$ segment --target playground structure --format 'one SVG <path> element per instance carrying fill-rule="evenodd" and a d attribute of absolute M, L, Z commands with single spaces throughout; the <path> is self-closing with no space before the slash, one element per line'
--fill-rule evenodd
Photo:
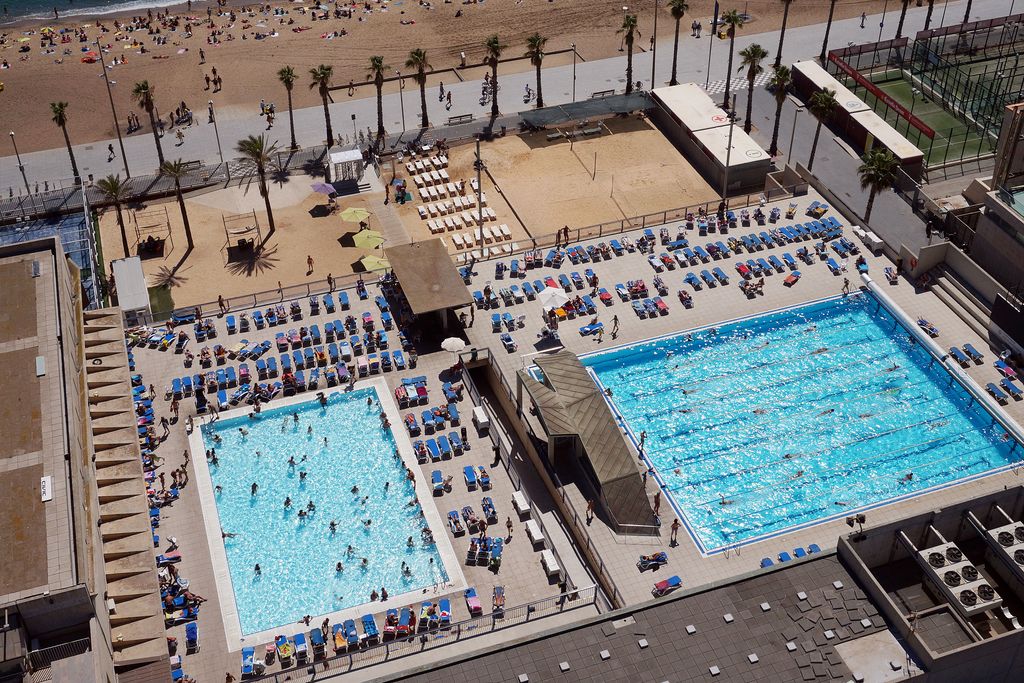
<path fill-rule="evenodd" d="M 173 250 L 173 239 L 170 227 L 170 221 L 166 205 L 144 209 L 132 211 L 132 223 L 134 228 L 138 255 L 143 259 L 153 257 L 163 256 L 166 251 L 166 245 L 168 241 Z"/>
<path fill-rule="evenodd" d="M 904 38 L 830 51 L 825 68 L 850 89 L 896 130 L 924 152 L 926 170 L 957 167 L 967 162 L 992 158 L 995 152 L 1005 107 L 1024 98 L 1024 14 L 921 31 L 912 39 Z"/>
<path fill-rule="evenodd" d="M 224 249 L 228 261 L 233 260 L 233 254 L 248 255 L 256 252 L 262 245 L 262 231 L 254 209 L 245 213 L 222 215 L 222 219 L 225 235 Z"/>

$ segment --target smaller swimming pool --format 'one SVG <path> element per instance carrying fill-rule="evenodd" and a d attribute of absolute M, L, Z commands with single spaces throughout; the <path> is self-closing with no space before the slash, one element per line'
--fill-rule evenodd
<path fill-rule="evenodd" d="M 421 531 L 428 526 L 422 514 L 390 429 L 381 429 L 377 391 L 373 387 L 346 393 L 332 392 L 323 408 L 317 400 L 264 410 L 256 420 L 243 416 L 221 420 L 203 429 L 205 448 L 216 450 L 217 464 L 208 465 L 221 529 L 230 535 L 223 540 L 242 635 L 246 635 L 298 622 L 304 616 L 332 613 L 370 601 L 371 592 L 384 588 L 393 596 L 449 581 L 437 545 L 421 541 Z"/>

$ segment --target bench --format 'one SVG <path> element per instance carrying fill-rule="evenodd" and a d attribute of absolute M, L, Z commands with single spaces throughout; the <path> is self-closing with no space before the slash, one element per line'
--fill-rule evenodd
<path fill-rule="evenodd" d="M 601 126 L 596 126 L 592 128 L 586 128 L 581 131 L 585 135 L 599 135 L 602 131 Z"/>
<path fill-rule="evenodd" d="M 554 141 L 560 139 L 564 137 L 563 133 L 560 131 L 555 131 L 548 133 L 546 137 L 548 141 Z"/>
<path fill-rule="evenodd" d="M 561 573 L 561 569 L 556 560 L 553 552 L 549 549 L 546 549 L 541 552 L 541 563 L 548 576 L 557 575 Z"/>
<path fill-rule="evenodd" d="M 525 526 L 527 535 L 533 545 L 543 544 L 545 540 L 542 530 L 535 520 L 531 519 L 526 522 Z"/>
<path fill-rule="evenodd" d="M 512 496 L 512 504 L 520 518 L 530 515 L 531 510 L 528 502 L 522 491 L 515 491 Z"/>
<path fill-rule="evenodd" d="M 474 117 L 472 114 L 464 114 L 460 115 L 449 117 L 447 122 L 449 126 L 450 125 L 460 124 L 472 122 Z"/>
<path fill-rule="evenodd" d="M 610 96 L 615 94 L 615 89 L 608 89 L 610 90 L 597 91 L 593 92 L 590 97 L 593 99 L 596 98 L 600 98 Z"/>

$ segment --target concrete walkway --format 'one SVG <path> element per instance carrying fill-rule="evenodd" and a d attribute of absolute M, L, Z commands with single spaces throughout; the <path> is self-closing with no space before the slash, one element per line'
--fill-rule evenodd
<path fill-rule="evenodd" d="M 703 83 L 724 80 L 728 42 L 708 38 L 694 39 L 683 33 L 680 43 L 679 80 Z M 576 63 L 576 99 L 587 99 L 592 92 L 624 88 L 625 56 Z M 339 135 L 352 139 L 357 131 L 376 126 L 376 98 L 350 99 L 340 89 L 331 108 L 332 123 Z M 21 155 L 30 186 L 71 182 L 67 154 L 56 136 L 54 149 Z M 235 139 L 266 132 L 284 146 L 288 144 L 288 128 L 284 118 L 269 132 L 254 108 L 250 115 L 230 119 L 225 111 L 218 120 L 224 157 L 231 157 Z M 462 113 L 485 117 L 490 107 L 479 104 L 481 82 L 468 81 L 451 85 L 453 108 L 448 111 L 433 93 L 428 93 L 428 109 L 431 120 L 438 124 Z M 184 144 L 167 148 L 169 157 L 214 162 L 220 158 L 213 124 L 199 123 L 186 132 Z M 824 26 L 818 25 L 788 29 L 783 61 L 789 62 L 816 57 L 821 48 Z M 107 163 L 107 144 L 115 141 L 105 140 L 74 148 L 83 177 L 125 173 L 120 159 Z M 858 19 L 835 21 L 830 36 L 830 47 L 877 41 L 881 14 L 869 17 L 863 30 Z M 155 148 L 150 134 L 145 128 L 124 140 L 132 173 L 151 173 L 157 165 Z M 572 101 L 574 66 L 568 65 L 544 69 L 544 91 L 547 104 L 552 105 Z M 533 84 L 533 74 L 528 71 L 500 77 L 499 105 L 505 114 L 531 107 L 521 98 L 526 84 Z M 295 110 L 296 137 L 300 145 L 323 144 L 325 135 L 321 106 Z M 668 81 L 672 57 L 672 27 L 666 26 L 659 42 L 657 74 L 658 86 Z M 16 160 L 9 155 L 0 160 L 0 187 L 4 192 L 25 190 Z M 972 19 L 1006 15 L 1011 0 L 978 0 L 973 4 Z M 736 52 L 756 41 L 772 53 L 778 42 L 778 31 L 739 36 L 736 41 Z M 385 125 L 393 132 L 401 129 L 399 93 L 384 96 Z M 636 53 L 633 68 L 645 87 L 650 87 L 651 53 Z M 911 35 L 922 27 L 927 7 L 909 8 L 904 33 Z M 894 37 L 900 4 L 893 2 L 885 18 L 882 39 Z M 964 2 L 949 2 L 944 23 L 956 24 L 963 18 Z M 406 89 L 406 123 L 415 121 L 417 94 L 414 87 Z M 943 7 L 937 6 L 933 15 L 933 26 L 939 26 Z M 712 46 L 711 71 L 707 72 L 709 42 Z M 742 87 L 742 78 L 734 74 L 733 85 Z M 13 149 L 4 141 L 4 153 L 12 155 Z"/>

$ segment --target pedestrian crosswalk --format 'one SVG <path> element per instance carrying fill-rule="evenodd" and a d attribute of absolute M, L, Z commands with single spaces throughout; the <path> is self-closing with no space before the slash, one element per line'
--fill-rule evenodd
<path fill-rule="evenodd" d="M 709 95 L 713 95 L 724 94 L 726 82 L 723 78 L 722 80 L 714 81 L 710 83 L 706 90 Z M 730 87 L 734 92 L 738 90 L 745 90 L 747 87 L 746 79 L 741 75 L 731 79 Z M 770 73 L 766 71 L 755 78 L 754 83 L 755 87 L 759 87 L 764 85 L 770 80 Z"/>

